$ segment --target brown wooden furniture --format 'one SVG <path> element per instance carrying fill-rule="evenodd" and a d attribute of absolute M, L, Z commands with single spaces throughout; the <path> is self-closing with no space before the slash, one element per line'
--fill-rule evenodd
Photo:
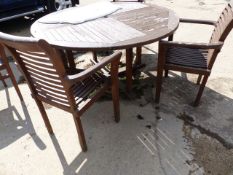
<path fill-rule="evenodd" d="M 23 98 L 20 91 L 14 76 L 7 59 L 4 49 L 4 48 L 0 43 L 0 82 L 1 80 L 3 84 L 5 88 L 6 86 L 7 88 L 7 85 L 5 81 L 5 79 L 10 78 L 15 89 L 21 101 L 23 101 Z M 5 71 L 6 73 L 7 74 L 2 75 L 1 71 Z"/>
<path fill-rule="evenodd" d="M 37 20 L 31 27 L 31 32 L 34 37 L 45 39 L 51 44 L 60 46 L 61 48 L 68 47 L 72 50 L 85 51 L 102 51 L 111 50 L 126 49 L 126 67 L 127 89 L 130 90 L 132 85 L 132 70 L 133 54 L 132 47 L 138 47 L 158 41 L 161 39 L 171 35 L 177 28 L 180 20 L 174 12 L 166 8 L 154 5 L 150 5 L 143 3 L 136 3 L 133 5 L 130 3 L 118 3 L 117 5 L 122 7 L 122 10 L 115 13 L 104 18 L 101 18 L 80 24 L 49 24 L 41 23 Z"/>
<path fill-rule="evenodd" d="M 120 120 L 119 102 L 118 83 L 118 66 L 121 55 L 121 53 L 117 52 L 110 56 L 105 58 L 97 64 L 77 74 L 68 74 L 65 69 L 63 62 L 62 51 L 54 48 L 44 40 L 38 40 L 34 38 L 18 37 L 0 33 L 0 41 L 12 54 L 22 71 L 31 90 L 32 96 L 37 104 L 49 133 L 54 134 L 42 102 L 44 102 L 64 110 L 73 114 L 73 116 L 77 130 L 81 146 L 83 151 L 86 151 L 87 149 L 84 133 L 80 118 L 83 113 L 107 90 L 111 88 L 116 123 Z M 110 64 L 111 64 L 111 70 L 110 75 L 104 75 L 101 69 Z"/>
<path fill-rule="evenodd" d="M 158 70 L 157 78 L 156 97 L 156 101 L 158 104 L 160 97 L 161 86 L 162 82 L 163 70 L 165 70 L 165 76 L 167 76 L 167 71 L 170 70 L 179 71 L 189 73 L 199 74 L 197 84 L 201 83 L 198 93 L 194 102 L 194 106 L 198 105 L 204 89 L 205 85 L 207 81 L 216 58 L 222 47 L 225 39 L 231 30 L 233 26 L 233 15 L 232 6 L 233 4 L 229 3 L 223 11 L 220 16 L 217 22 L 211 21 L 199 20 L 181 19 L 180 22 L 202 24 L 213 25 L 214 29 L 209 43 L 187 43 L 183 42 L 163 41 L 159 42 Z"/>

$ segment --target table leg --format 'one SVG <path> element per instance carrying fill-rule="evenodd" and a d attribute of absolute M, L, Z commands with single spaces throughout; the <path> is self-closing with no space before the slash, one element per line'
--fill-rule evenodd
<path fill-rule="evenodd" d="M 69 67 L 67 55 L 66 51 L 62 49 L 60 49 L 58 50 L 61 55 L 61 57 L 65 70 L 69 70 Z"/>
<path fill-rule="evenodd" d="M 130 49 L 126 49 L 126 84 L 127 88 L 126 86 L 128 92 L 130 92 L 130 91 L 132 87 L 132 76 L 133 68 L 132 70 L 133 56 L 133 48 L 128 48 Z"/>
<path fill-rule="evenodd" d="M 96 51 L 92 51 L 93 58 L 95 62 L 98 62 L 97 53 Z"/>
<path fill-rule="evenodd" d="M 75 70 L 76 68 L 76 66 L 74 60 L 73 54 L 71 50 L 66 50 L 66 54 L 69 65 L 69 67 L 71 70 Z"/>
<path fill-rule="evenodd" d="M 137 47 L 136 50 L 136 57 L 135 64 L 137 65 L 141 65 L 141 59 L 142 47 L 140 46 L 141 47 Z"/>

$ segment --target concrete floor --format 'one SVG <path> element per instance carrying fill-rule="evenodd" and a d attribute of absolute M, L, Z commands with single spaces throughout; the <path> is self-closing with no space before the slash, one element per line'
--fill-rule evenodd
<path fill-rule="evenodd" d="M 124 80 L 119 81 L 122 86 L 120 90 L 121 94 L 120 106 L 121 110 L 121 121 L 117 125 L 113 119 L 112 102 L 105 97 L 96 103 L 84 114 L 82 120 L 89 151 L 82 154 L 80 147 L 73 120 L 70 114 L 49 105 L 45 105 L 50 120 L 54 130 L 55 136 L 49 136 L 37 107 L 30 95 L 29 87 L 22 82 L 19 86 L 26 103 L 20 103 L 15 91 L 11 86 L 6 89 L 0 83 L 0 175 L 27 175 L 31 174 L 45 175 L 49 174 L 60 175 L 144 175 L 200 175 L 204 174 L 219 175 L 233 175 L 233 88 L 232 67 L 233 63 L 232 50 L 233 32 L 228 37 L 215 65 L 206 87 L 199 107 L 195 108 L 189 104 L 194 100 L 198 87 L 195 83 L 196 76 L 171 72 L 168 78 L 164 80 L 159 109 L 153 104 L 154 89 L 153 85 L 156 80 L 157 43 L 145 46 L 143 50 L 143 62 L 147 65 L 141 72 L 143 79 L 139 81 L 135 79 L 132 93 L 129 97 L 124 90 Z M 226 3 L 224 0 L 189 0 L 189 4 L 184 0 L 147 0 L 148 3 L 155 3 L 173 9 L 180 17 L 216 20 Z M 211 27 L 181 24 L 173 40 L 190 41 L 207 41 L 212 31 Z M 32 21 L 20 19 L 5 23 L 0 27 L 2 31 L 20 35 L 29 35 L 29 29 Z M 12 68 L 19 80 L 19 73 L 15 66 L 11 63 Z M 80 3 L 90 3 L 97 0 L 86 0 L 84 1 Z"/>

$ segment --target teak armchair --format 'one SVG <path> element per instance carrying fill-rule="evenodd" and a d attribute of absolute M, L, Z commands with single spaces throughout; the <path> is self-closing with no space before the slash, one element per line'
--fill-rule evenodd
<path fill-rule="evenodd" d="M 25 77 L 31 91 L 33 97 L 39 109 L 49 133 L 54 134 L 42 102 L 44 102 L 69 112 L 73 115 L 81 147 L 83 151 L 87 151 L 87 147 L 80 117 L 105 91 L 111 88 L 114 109 L 115 119 L 117 123 L 120 119 L 118 81 L 118 66 L 121 55 L 121 52 L 117 52 L 110 56 L 105 58 L 100 62 L 93 66 L 79 73 L 71 75 L 68 74 L 64 66 L 62 54 L 63 51 L 57 49 L 48 44 L 45 40 L 38 40 L 34 38 L 20 37 L 0 33 L 0 41 L 12 54 L 19 66 Z M 103 73 L 102 68 L 111 63 L 110 74 Z"/>
<path fill-rule="evenodd" d="M 232 7 L 233 3 L 231 1 L 225 8 L 221 14 L 217 22 L 211 21 L 201 20 L 181 19 L 180 22 L 202 24 L 211 25 L 215 26 L 209 43 L 188 43 L 184 42 L 164 41 L 159 42 L 159 48 L 157 72 L 157 77 L 156 94 L 155 101 L 159 104 L 162 81 L 163 71 L 165 69 L 165 76 L 169 75 L 168 74 L 168 70 L 180 71 L 188 73 L 199 74 L 197 84 L 201 83 L 198 93 L 194 102 L 194 106 L 198 105 L 208 78 L 210 74 L 216 58 L 222 47 L 225 39 L 230 32 L 233 26 L 233 14 Z M 170 41 L 172 38 L 170 36 Z"/>
<path fill-rule="evenodd" d="M 7 59 L 4 49 L 4 48 L 0 43 L 0 82 L 1 80 L 5 88 L 6 86 L 7 88 L 7 85 L 5 81 L 5 79 L 6 79 L 10 78 L 15 89 L 21 101 L 23 101 L 23 98 L 16 81 L 14 76 Z M 1 71 L 5 71 L 7 73 L 3 75 L 1 72 Z"/>

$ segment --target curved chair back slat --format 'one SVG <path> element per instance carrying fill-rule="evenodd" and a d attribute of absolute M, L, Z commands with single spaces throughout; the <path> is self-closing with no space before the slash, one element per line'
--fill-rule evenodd
<path fill-rule="evenodd" d="M 229 3 L 222 12 L 219 18 L 216 23 L 216 25 L 212 34 L 210 41 L 211 43 L 221 41 L 223 42 L 228 35 L 231 30 L 233 26 L 233 13 L 232 4 Z"/>
<path fill-rule="evenodd" d="M 211 37 L 210 42 L 211 43 L 220 42 L 218 41 L 224 42 L 224 41 L 230 32 L 233 27 L 233 5 L 232 3 L 228 3 L 226 7 L 225 7 L 216 23 L 216 25 L 214 29 Z M 219 51 L 209 50 L 208 57 L 208 68 L 211 69 L 215 61 L 216 57 L 218 53 L 217 52 Z"/>

